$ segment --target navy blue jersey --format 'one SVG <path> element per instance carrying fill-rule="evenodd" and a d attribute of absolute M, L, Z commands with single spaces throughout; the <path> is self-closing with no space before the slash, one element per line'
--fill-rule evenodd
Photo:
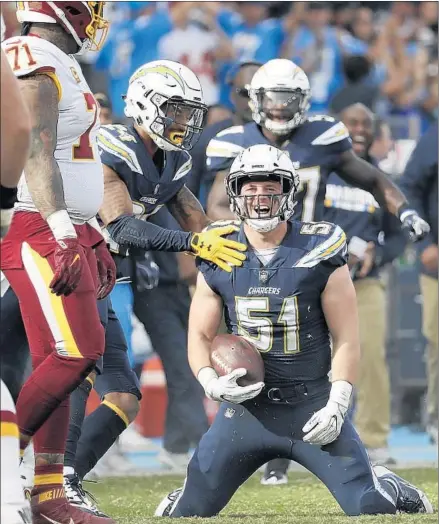
<path fill-rule="evenodd" d="M 137 217 L 145 220 L 169 202 L 179 191 L 184 185 L 192 165 L 190 155 L 186 152 L 165 152 L 159 149 L 156 154 L 162 156 L 161 167 L 157 167 L 152 156 L 148 152 L 141 138 L 133 126 L 117 125 L 105 125 L 100 128 L 98 135 L 98 144 L 102 162 L 117 173 L 127 187 L 133 203 L 133 212 Z"/>
<path fill-rule="evenodd" d="M 234 268 L 230 274 L 205 261 L 199 261 L 198 265 L 209 287 L 222 298 L 226 323 L 229 332 L 247 337 L 259 350 L 265 363 L 265 381 L 268 386 L 277 387 L 292 381 L 315 380 L 326 376 L 330 369 L 331 361 L 330 337 L 321 305 L 321 295 L 332 272 L 347 262 L 346 238 L 343 229 L 328 222 L 309 223 L 289 221 L 288 231 L 276 253 L 268 264 L 263 265 L 253 250 L 249 247 L 248 256 L 242 267 Z M 240 231 L 230 236 L 234 239 L 247 244 L 242 225 Z"/>
<path fill-rule="evenodd" d="M 326 183 L 329 175 L 337 167 L 340 155 L 352 147 L 348 131 L 344 124 L 328 116 L 313 116 L 292 132 L 290 136 L 280 148 L 288 153 L 300 177 L 300 187 L 295 199 L 298 203 L 294 211 L 294 218 L 305 222 L 322 220 L 324 212 L 324 203 Z M 208 170 L 214 172 L 229 170 L 234 159 L 242 150 L 257 144 L 271 144 L 263 134 L 260 127 L 253 122 L 242 126 L 234 126 L 219 133 L 210 142 L 206 152 Z"/>

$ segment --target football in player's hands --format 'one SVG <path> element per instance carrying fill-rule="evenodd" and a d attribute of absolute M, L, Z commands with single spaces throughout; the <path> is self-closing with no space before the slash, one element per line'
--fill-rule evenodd
<path fill-rule="evenodd" d="M 264 377 L 265 373 L 263 360 L 258 350 L 253 344 L 243 337 L 231 334 L 223 334 L 215 337 L 212 343 L 210 356 L 212 365 L 219 376 L 226 375 L 239 368 L 246 368 L 247 374 L 237 380 L 238 385 L 243 386 L 252 385 L 264 381 Z"/>

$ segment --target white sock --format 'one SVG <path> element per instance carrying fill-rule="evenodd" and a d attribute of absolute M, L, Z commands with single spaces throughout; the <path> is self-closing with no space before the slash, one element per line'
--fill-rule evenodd
<path fill-rule="evenodd" d="M 19 504 L 25 501 L 20 477 L 19 466 L 20 451 L 19 450 L 19 432 L 17 424 L 15 406 L 9 391 L 3 381 L 1 383 L 0 399 L 1 421 L 0 427 L 1 427 L 0 449 L 1 459 L 0 463 L 1 467 L 1 504 Z"/>
<path fill-rule="evenodd" d="M 75 472 L 74 468 L 70 466 L 64 466 L 63 470 L 63 474 L 64 476 L 69 475 L 73 475 Z"/>

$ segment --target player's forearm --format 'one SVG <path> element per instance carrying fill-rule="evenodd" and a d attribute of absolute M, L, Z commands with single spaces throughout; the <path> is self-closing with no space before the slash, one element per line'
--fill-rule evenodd
<path fill-rule="evenodd" d="M 201 232 L 211 221 L 205 213 L 199 201 L 187 187 L 185 185 L 168 204 L 168 208 L 181 227 L 186 231 Z"/>
<path fill-rule="evenodd" d="M 347 152 L 340 166 L 340 173 L 344 179 L 353 185 L 371 193 L 379 203 L 381 207 L 385 208 L 391 213 L 398 216 L 402 206 L 407 205 L 407 201 L 404 195 L 401 191 L 390 179 L 386 174 L 367 162 L 357 157 L 350 152 Z"/>
<path fill-rule="evenodd" d="M 210 358 L 210 350 L 211 340 L 205 336 L 198 332 L 193 333 L 193 330 L 189 329 L 188 342 L 188 356 L 189 364 L 194 375 L 197 379 L 201 369 L 212 366 Z"/>
<path fill-rule="evenodd" d="M 66 210 L 62 177 L 57 163 L 55 159 L 45 154 L 31 155 L 31 157 L 25 167 L 25 176 L 28 188 L 34 204 L 44 219 L 46 219 L 55 212 L 62 210 Z"/>
<path fill-rule="evenodd" d="M 119 245 L 132 246 L 147 251 L 153 250 L 158 251 L 180 252 L 185 251 L 191 251 L 191 233 L 173 230 L 164 229 L 154 224 L 140 220 L 131 215 L 124 215 L 107 225 L 107 229 L 112 239 Z"/>
<path fill-rule="evenodd" d="M 332 382 L 341 380 L 349 382 L 351 384 L 355 384 L 358 375 L 360 360 L 360 346 L 358 342 L 354 341 L 341 341 L 333 340 L 333 355 L 331 369 Z"/>

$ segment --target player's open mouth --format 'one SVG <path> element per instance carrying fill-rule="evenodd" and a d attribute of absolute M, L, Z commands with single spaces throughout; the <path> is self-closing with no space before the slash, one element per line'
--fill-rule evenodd
<path fill-rule="evenodd" d="M 254 206 L 254 211 L 258 217 L 264 217 L 269 215 L 271 210 L 270 207 L 271 206 L 265 205 Z"/>

